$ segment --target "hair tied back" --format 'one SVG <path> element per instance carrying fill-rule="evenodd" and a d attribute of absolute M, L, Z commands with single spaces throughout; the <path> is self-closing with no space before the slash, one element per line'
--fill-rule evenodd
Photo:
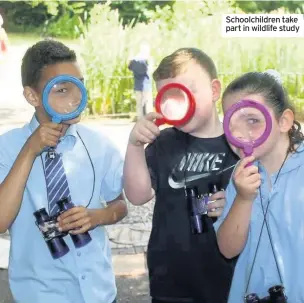
<path fill-rule="evenodd" d="M 264 73 L 269 75 L 273 77 L 278 83 L 282 85 L 282 81 L 280 73 L 278 71 L 271 69 L 267 70 Z"/>

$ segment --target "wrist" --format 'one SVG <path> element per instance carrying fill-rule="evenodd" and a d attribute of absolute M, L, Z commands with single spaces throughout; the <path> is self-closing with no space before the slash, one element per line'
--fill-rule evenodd
<path fill-rule="evenodd" d="M 239 194 L 238 193 L 235 199 L 235 200 L 237 203 L 248 204 L 252 204 L 254 200 L 254 199 L 249 197 L 245 197 Z"/>
<path fill-rule="evenodd" d="M 128 145 L 133 146 L 138 148 L 139 147 L 143 146 L 145 144 L 143 144 L 139 141 L 135 140 L 130 137 L 128 143 Z"/>
<path fill-rule="evenodd" d="M 140 151 L 144 150 L 144 144 L 142 144 L 138 142 L 133 143 L 131 139 L 130 139 L 128 143 L 128 149 L 134 151 Z"/>
<path fill-rule="evenodd" d="M 23 152 L 26 158 L 31 159 L 29 160 L 34 160 L 37 156 L 37 152 L 33 150 L 29 143 L 27 141 L 23 148 Z"/>
<path fill-rule="evenodd" d="M 103 225 L 103 221 L 102 217 L 103 217 L 102 213 L 102 209 L 88 209 L 89 215 L 91 219 L 91 223 L 92 229 L 93 229 L 98 226 Z"/>

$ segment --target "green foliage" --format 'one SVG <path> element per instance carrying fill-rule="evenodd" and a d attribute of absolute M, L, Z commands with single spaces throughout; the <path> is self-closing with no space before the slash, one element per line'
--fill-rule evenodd
<path fill-rule="evenodd" d="M 46 7 L 48 14 L 55 16 L 58 14 L 58 9 L 60 5 L 66 6 L 68 2 L 69 1 L 64 0 L 58 1 L 48 1 L 38 0 L 34 0 L 32 1 L 23 1 L 25 2 L 32 6 L 32 8 L 34 8 L 41 5 L 42 4 Z"/>
<path fill-rule="evenodd" d="M 37 0 L 33 1 L 0 1 L 0 8 L 6 8 L 7 18 L 14 21 L 9 24 L 17 31 L 27 31 L 57 37 L 81 38 L 79 44 L 84 65 L 86 79 L 90 100 L 90 113 L 119 113 L 135 111 L 135 99 L 133 93 L 133 77 L 127 66 L 129 57 L 137 53 L 140 44 L 144 39 L 151 44 L 154 62 L 158 64 L 162 58 L 180 47 L 197 47 L 207 52 L 215 61 L 224 87 L 234 78 L 247 71 L 263 71 L 270 68 L 278 69 L 283 75 L 284 83 L 299 113 L 304 111 L 304 70 L 300 63 L 304 62 L 303 39 L 281 38 L 266 39 L 262 38 L 223 38 L 221 32 L 221 13 L 241 13 L 240 7 L 246 12 L 269 11 L 285 5 L 289 11 L 303 12 L 303 3 L 295 1 L 236 1 L 232 0 L 178 1 L 164 1 L 160 3 L 156 1 L 108 1 L 98 5 L 92 1 L 47 1 Z"/>
<path fill-rule="evenodd" d="M 4 1 L 0 3 L 0 8 L 6 11 L 6 20 L 8 20 L 7 28 L 8 32 L 35 32 L 47 36 L 71 38 L 78 38 L 82 32 L 84 24 L 87 20 L 88 11 L 92 8 L 95 2 L 93 1 L 78 1 L 56 0 L 49 1 L 37 0 L 32 1 Z"/>
<path fill-rule="evenodd" d="M 129 34 L 130 32 L 130 26 L 123 27 L 117 11 L 112 10 L 108 4 L 104 5 L 96 5 L 91 12 L 89 29 L 86 33 L 82 46 L 82 57 L 86 64 L 86 70 L 85 74 L 86 84 L 90 95 L 89 96 L 91 101 L 90 106 L 91 113 L 113 113 L 124 110 L 129 111 L 132 107 L 126 105 L 132 102 L 124 102 L 125 96 L 127 100 L 130 100 L 130 95 L 127 94 L 128 89 L 132 86 L 132 79 L 120 77 L 129 74 L 125 63 L 126 59 L 126 47 L 129 41 L 131 41 Z"/>
<path fill-rule="evenodd" d="M 124 25 L 129 24 L 136 22 L 148 22 L 149 18 L 146 14 L 146 12 L 151 10 L 153 11 L 158 8 L 162 8 L 166 6 L 172 6 L 175 1 L 125 1 L 122 0 L 118 1 L 114 1 L 110 3 L 111 9 L 118 10 L 119 14 L 122 19 Z"/>
<path fill-rule="evenodd" d="M 132 93 L 133 85 L 132 75 L 127 68 L 128 58 L 136 53 L 140 44 L 144 40 L 149 41 L 152 48 L 153 60 L 158 64 L 162 58 L 178 48 L 187 46 L 200 48 L 208 53 L 215 61 L 224 87 L 236 77 L 247 71 L 263 71 L 270 68 L 274 68 L 283 73 L 283 79 L 292 99 L 299 110 L 302 105 L 298 100 L 304 100 L 304 72 L 300 62 L 304 62 L 304 55 L 303 51 L 304 43 L 301 39 L 283 38 L 271 39 L 259 38 L 235 38 L 231 39 L 223 38 L 221 32 L 221 12 L 229 13 L 240 12 L 234 5 L 233 1 L 220 1 L 182 2 L 178 1 L 172 6 L 168 6 L 147 12 L 147 16 L 150 20 L 148 24 L 138 23 L 124 26 L 118 12 L 111 10 L 110 3 L 95 5 L 91 13 L 91 18 L 82 40 L 81 51 L 84 62 L 86 84 L 90 94 L 91 113 L 120 113 L 135 110 L 135 101 Z"/>
<path fill-rule="evenodd" d="M 43 35 L 58 37 L 75 38 L 81 36 L 83 23 L 87 23 L 88 17 L 84 21 L 85 14 L 87 14 L 96 2 L 106 4 L 108 1 L 82 1 L 76 0 L 72 1 L 64 0 L 29 0 L 25 1 L 13 0 L 8 1 L 0 1 L 0 12 L 4 10 L 7 16 L 6 29 L 10 32 L 14 32 L 43 33 Z M 112 1 L 108 3 L 111 9 L 119 11 L 119 16 L 122 20 L 123 25 L 133 25 L 139 22 L 149 23 L 156 16 L 160 16 L 162 20 L 166 20 L 167 26 L 170 27 L 169 21 L 172 11 L 172 7 L 176 5 L 175 1 L 156 1 L 136 0 L 132 1 L 120 0 L 118 1 Z M 219 8 L 228 4 L 240 8 L 245 12 L 253 13 L 262 12 L 268 12 L 282 7 L 288 12 L 304 13 L 304 6 L 303 1 L 233 1 L 213 0 L 189 1 L 185 0 L 184 3 L 198 5 L 205 15 L 208 15 L 225 12 Z"/>
<path fill-rule="evenodd" d="M 291 13 L 299 13 L 303 14 L 304 12 L 304 8 L 303 1 L 293 1 L 287 0 L 289 1 L 236 1 L 236 5 L 244 11 L 244 12 L 249 13 L 265 12 L 269 12 L 282 8 Z"/>
<path fill-rule="evenodd" d="M 50 16 L 48 13 L 47 8 L 41 3 L 36 5 L 34 10 L 31 2 L 19 1 L 2 1 L 0 4 L 1 11 L 5 13 L 5 19 L 6 21 L 5 26 L 8 32 L 25 32 L 40 33 L 42 25 L 47 21 Z"/>

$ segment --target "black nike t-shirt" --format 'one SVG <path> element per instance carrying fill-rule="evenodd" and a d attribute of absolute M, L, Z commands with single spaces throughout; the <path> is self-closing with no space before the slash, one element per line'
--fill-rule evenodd
<path fill-rule="evenodd" d="M 228 296 L 235 260 L 229 261 L 220 254 L 217 244 L 215 232 L 213 228 L 213 219 L 207 217 L 208 232 L 200 234 L 193 234 L 191 230 L 190 218 L 185 197 L 184 183 L 188 187 L 197 187 L 200 194 L 204 195 L 212 192 L 215 185 L 218 190 L 225 189 L 228 184 L 234 166 L 238 159 L 228 146 L 224 135 L 216 138 L 197 138 L 173 128 L 164 129 L 158 138 L 146 148 L 146 158 L 156 196 L 151 233 L 148 246 L 147 259 L 149 271 L 151 296 L 170 302 L 225 303 Z"/>

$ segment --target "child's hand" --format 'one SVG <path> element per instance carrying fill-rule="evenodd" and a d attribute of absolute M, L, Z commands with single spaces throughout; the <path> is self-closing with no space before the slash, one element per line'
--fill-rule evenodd
<path fill-rule="evenodd" d="M 215 193 L 209 197 L 208 210 L 208 216 L 211 217 L 217 217 L 221 216 L 222 213 L 225 205 L 226 203 L 225 197 L 225 193 L 224 191 L 220 191 Z"/>
<path fill-rule="evenodd" d="M 83 233 L 87 231 L 93 227 L 92 220 L 91 210 L 88 209 L 82 206 L 76 206 L 66 211 L 59 216 L 57 220 L 58 220 L 59 230 L 62 231 L 68 231 L 72 234 L 78 234 Z"/>
<path fill-rule="evenodd" d="M 254 200 L 257 195 L 257 191 L 261 184 L 261 177 L 258 171 L 258 167 L 253 165 L 246 167 L 247 164 L 254 161 L 254 157 L 252 155 L 251 157 L 247 157 L 242 160 L 236 169 L 233 177 L 238 195 L 242 201 L 246 201 L 251 202 Z"/>
<path fill-rule="evenodd" d="M 56 124 L 51 122 L 47 122 L 49 123 L 41 124 L 30 137 L 27 142 L 28 145 L 30 149 L 33 153 L 38 154 L 46 147 L 54 147 L 57 145 L 58 141 L 62 134 L 62 128 L 63 128 L 62 124 Z"/>
<path fill-rule="evenodd" d="M 154 112 L 151 112 L 137 122 L 134 127 L 130 134 L 129 141 L 132 145 L 139 146 L 149 143 L 153 142 L 160 133 L 160 131 L 153 121 L 156 119 L 160 119 L 163 116 L 159 114 Z"/>

